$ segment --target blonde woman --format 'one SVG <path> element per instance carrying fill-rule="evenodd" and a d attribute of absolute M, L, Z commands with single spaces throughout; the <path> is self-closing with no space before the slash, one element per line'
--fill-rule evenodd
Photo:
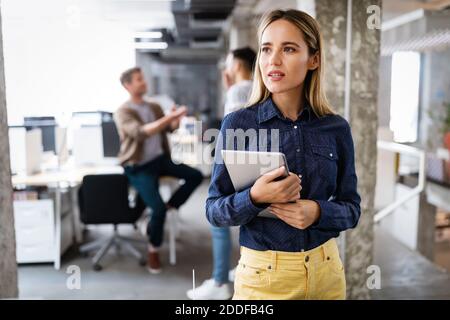
<path fill-rule="evenodd" d="M 312 17 L 303 12 L 295 10 L 276 10 L 265 15 L 261 21 L 258 34 L 259 46 L 249 107 L 233 112 L 224 118 L 217 148 L 252 150 L 256 144 L 251 135 L 246 136 L 243 144 L 236 142 L 242 132 L 257 132 L 257 149 L 261 151 L 274 150 L 273 145 L 286 155 L 290 175 L 282 180 L 276 179 L 283 174 L 283 167 L 261 177 L 251 186 L 243 190 L 234 190 L 231 180 L 217 150 L 206 208 L 208 221 L 215 226 L 240 226 L 241 257 L 236 271 L 234 299 L 346 299 L 346 286 L 344 270 L 335 239 L 340 232 L 356 226 L 360 216 L 360 197 L 357 192 L 357 180 L 354 163 L 354 150 L 350 127 L 346 120 L 333 112 L 324 94 L 323 83 L 324 50 L 318 24 Z M 258 213 L 266 207 L 278 218 L 259 217 Z"/>

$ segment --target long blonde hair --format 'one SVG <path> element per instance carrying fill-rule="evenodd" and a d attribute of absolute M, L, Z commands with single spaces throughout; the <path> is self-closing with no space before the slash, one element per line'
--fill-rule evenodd
<path fill-rule="evenodd" d="M 309 54 L 312 55 L 317 53 L 319 58 L 319 66 L 314 70 L 309 70 L 305 78 L 304 87 L 304 96 L 318 117 L 335 113 L 332 109 L 326 97 L 322 83 L 324 66 L 324 58 L 322 38 L 319 25 L 315 19 L 303 11 L 291 9 L 288 10 L 276 10 L 269 12 L 262 17 L 258 29 L 258 45 L 260 46 L 262 35 L 267 26 L 273 22 L 282 19 L 292 23 L 302 32 L 305 41 L 308 47 Z M 269 98 L 271 94 L 264 84 L 259 66 L 260 50 L 258 50 L 254 71 L 252 92 L 249 99 L 248 106 L 254 105 L 262 102 Z"/>

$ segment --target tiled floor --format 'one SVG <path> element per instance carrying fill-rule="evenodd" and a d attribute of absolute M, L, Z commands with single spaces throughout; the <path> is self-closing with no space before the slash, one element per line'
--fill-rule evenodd
<path fill-rule="evenodd" d="M 182 222 L 181 237 L 177 244 L 178 262 L 176 266 L 167 266 L 161 274 L 152 276 L 131 257 L 110 253 L 103 262 L 104 269 L 100 272 L 93 271 L 88 258 L 81 257 L 76 250 L 71 250 L 64 256 L 61 270 L 57 271 L 50 264 L 34 265 L 22 265 L 19 269 L 19 289 L 21 298 L 44 299 L 186 299 L 185 291 L 192 287 L 192 269 L 196 272 L 197 285 L 206 278 L 210 277 L 212 264 L 211 243 L 209 227 L 204 214 L 204 202 L 208 187 L 205 181 L 183 208 L 181 215 Z M 450 279 L 449 274 L 439 269 L 420 256 L 406 248 L 387 235 L 377 230 L 374 263 L 380 266 L 382 273 L 382 289 L 372 291 L 373 299 L 450 299 Z M 69 290 L 66 284 L 70 275 L 65 272 L 70 265 L 78 265 L 81 270 L 81 289 Z M 234 235 L 233 260 L 235 264 L 238 258 L 237 229 L 232 230 Z M 101 234 L 108 234 L 109 228 L 93 229 L 87 237 L 96 238 Z M 167 265 L 168 257 L 168 249 L 165 245 L 163 252 L 163 258 Z M 124 227 L 120 229 L 123 233 L 134 234 L 132 228 Z"/>
<path fill-rule="evenodd" d="M 152 275 L 133 258 L 125 255 L 116 255 L 113 250 L 102 262 L 104 269 L 98 273 L 92 270 L 89 259 L 81 257 L 76 250 L 71 250 L 64 256 L 61 270 L 57 271 L 50 264 L 38 265 L 24 265 L 19 267 L 19 283 L 20 297 L 28 298 L 85 299 L 187 299 L 185 292 L 192 287 L 192 270 L 195 270 L 197 285 L 205 279 L 210 277 L 212 265 L 211 240 L 208 223 L 205 217 L 204 206 L 207 189 L 207 184 L 203 183 L 181 210 L 181 229 L 180 238 L 177 244 L 177 266 L 168 266 L 168 241 L 163 245 L 162 257 L 165 268 L 160 275 Z M 65 284 L 69 276 L 65 271 L 69 265 L 78 265 L 81 270 L 81 290 L 69 290 Z M 88 237 L 95 239 L 101 234 L 108 235 L 111 227 L 95 228 L 89 232 Z M 237 263 L 238 255 L 237 235 L 238 229 L 234 228 L 233 232 L 235 236 L 233 259 Z M 137 235 L 131 227 L 123 226 L 118 230 L 124 234 Z"/>
<path fill-rule="evenodd" d="M 374 230 L 376 235 L 375 240 L 374 264 L 379 265 L 381 270 L 381 290 L 372 290 L 372 297 L 375 299 L 450 299 L 450 274 L 443 268 L 439 267 L 394 239 L 378 227 Z"/>

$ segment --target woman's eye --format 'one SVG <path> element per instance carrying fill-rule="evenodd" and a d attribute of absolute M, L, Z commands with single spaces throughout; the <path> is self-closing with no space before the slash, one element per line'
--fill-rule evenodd
<path fill-rule="evenodd" d="M 294 52 L 295 50 L 295 48 L 291 47 L 286 47 L 285 46 L 284 51 L 289 53 L 291 52 Z"/>
<path fill-rule="evenodd" d="M 261 52 L 265 53 L 269 52 L 269 49 L 271 49 L 267 47 L 263 47 L 262 49 L 261 47 Z"/>

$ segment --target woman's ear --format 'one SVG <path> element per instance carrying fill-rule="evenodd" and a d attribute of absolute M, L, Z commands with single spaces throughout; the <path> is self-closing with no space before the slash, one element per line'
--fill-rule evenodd
<path fill-rule="evenodd" d="M 317 69 L 320 63 L 320 60 L 318 52 L 316 52 L 316 53 L 309 57 L 308 62 L 308 68 L 309 70 L 313 70 Z"/>

